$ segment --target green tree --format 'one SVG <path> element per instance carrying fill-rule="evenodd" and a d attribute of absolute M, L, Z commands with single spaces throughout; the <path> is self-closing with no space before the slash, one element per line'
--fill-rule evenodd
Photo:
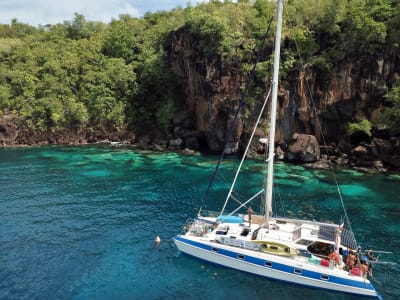
<path fill-rule="evenodd" d="M 381 48 L 386 38 L 387 32 L 386 24 L 378 19 L 374 19 L 373 11 L 370 11 L 369 3 L 351 0 L 346 7 L 346 12 L 341 25 L 342 30 L 341 39 L 340 41 L 342 46 L 341 48 L 345 53 L 359 55 L 369 55 Z"/>
<path fill-rule="evenodd" d="M 87 39 L 91 37 L 102 28 L 101 24 L 97 22 L 87 21 L 85 17 L 81 14 L 75 13 L 75 18 L 71 21 L 65 21 L 64 24 L 65 27 L 67 32 L 67 36 L 71 39 Z"/>
<path fill-rule="evenodd" d="M 392 10 L 390 10 L 394 13 L 390 16 L 388 16 L 388 47 L 391 52 L 394 52 L 399 50 L 400 46 L 400 31 L 397 29 L 400 28 L 400 1 L 395 2 L 394 0 L 392 3 Z"/>
<path fill-rule="evenodd" d="M 363 117 L 360 121 L 352 123 L 348 123 L 347 128 L 347 133 L 350 137 L 350 141 L 354 144 L 358 144 L 362 142 L 367 142 L 370 138 L 372 136 L 371 129 L 372 131 L 372 126 L 371 122 L 367 119 Z"/>
<path fill-rule="evenodd" d="M 136 58 L 140 51 L 141 37 L 141 32 L 145 29 L 143 20 L 134 19 L 128 16 L 121 16 L 119 20 L 113 20 L 110 24 L 105 36 L 103 43 L 102 50 L 105 55 L 117 58 L 123 58 L 126 62 L 130 63 Z"/>
<path fill-rule="evenodd" d="M 400 78 L 396 82 L 386 94 L 385 96 L 388 106 L 385 107 L 380 121 L 382 126 L 388 127 L 392 135 L 400 135 Z"/>
<path fill-rule="evenodd" d="M 23 23 L 17 22 L 19 21 L 15 18 L 11 20 L 11 25 L 5 24 L 0 24 L 0 37 L 5 38 L 24 38 L 24 37 L 32 35 L 38 32 L 38 31 L 39 30 L 32 26 Z"/>

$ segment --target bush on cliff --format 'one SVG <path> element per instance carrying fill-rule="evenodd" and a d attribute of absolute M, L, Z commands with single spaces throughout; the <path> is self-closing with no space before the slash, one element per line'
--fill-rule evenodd
<path fill-rule="evenodd" d="M 389 128 L 390 133 L 393 135 L 400 135 L 400 78 L 397 81 L 387 93 L 386 92 L 385 98 L 387 102 L 387 106 L 384 109 L 381 120 L 381 124 Z"/>

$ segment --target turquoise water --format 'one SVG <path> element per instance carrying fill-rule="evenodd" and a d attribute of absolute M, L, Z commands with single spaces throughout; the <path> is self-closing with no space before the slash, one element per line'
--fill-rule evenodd
<path fill-rule="evenodd" d="M 118 148 L 86 146 L 82 147 L 45 147 L 0 149 L 0 299 L 244 299 L 353 299 L 354 297 L 296 286 L 268 280 L 212 265 L 180 254 L 170 238 L 178 233 L 187 219 L 196 215 L 203 194 L 218 157 L 196 155 L 188 156 L 171 153 L 158 153 Z M 367 175 L 351 170 L 345 170 L 337 174 L 350 218 L 358 241 L 366 249 L 370 248 L 394 252 L 392 255 L 382 255 L 381 259 L 400 263 L 398 251 L 400 247 L 400 175 Z M 277 164 L 276 212 L 288 216 L 299 216 L 312 219 L 318 215 L 320 220 L 338 221 L 343 214 L 328 172 L 306 170 L 298 166 Z M 384 299 L 400 299 L 400 266 L 385 267 L 381 265 L 375 268 L 376 286 Z M 235 160 L 229 159 L 223 164 L 221 174 L 206 204 L 208 209 L 218 209 L 224 200 L 228 181 L 232 176 Z M 258 161 L 253 161 L 244 167 L 245 182 L 237 184 L 243 197 L 258 191 L 260 179 L 257 175 L 262 168 Z M 159 234 L 162 240 L 160 246 L 155 249 L 153 240 Z"/>

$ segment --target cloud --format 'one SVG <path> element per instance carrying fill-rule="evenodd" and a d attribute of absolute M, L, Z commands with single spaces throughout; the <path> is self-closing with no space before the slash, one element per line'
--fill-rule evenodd
<path fill-rule="evenodd" d="M 78 13 L 84 15 L 87 20 L 94 21 L 101 21 L 107 23 L 112 19 L 116 19 L 122 14 L 128 14 L 134 17 L 138 17 L 142 16 L 147 12 L 154 12 L 162 10 L 170 10 L 179 6 L 185 8 L 188 4 L 195 5 L 201 2 L 209 2 L 209 0 L 67 0 L 0 0 L 0 24 L 9 24 L 14 17 L 20 22 L 29 24 L 34 26 L 41 25 L 62 23 L 64 21 L 70 21 L 75 17 L 73 13 Z"/>
<path fill-rule="evenodd" d="M 134 3 L 145 1 L 125 0 L 71 0 L 67 1 L 49 0 L 0 0 L 0 24 L 10 23 L 13 18 L 17 18 L 21 22 L 36 26 L 40 24 L 52 24 L 61 23 L 66 20 L 72 20 L 75 13 L 83 14 L 87 20 L 102 21 L 107 23 L 113 18 L 117 18 L 121 14 L 129 14 L 134 17 L 139 17 L 141 13 Z"/>

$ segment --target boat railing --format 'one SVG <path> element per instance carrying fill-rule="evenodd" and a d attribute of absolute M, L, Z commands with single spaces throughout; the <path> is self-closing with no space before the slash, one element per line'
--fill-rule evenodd
<path fill-rule="evenodd" d="M 202 212 L 202 216 L 207 217 L 213 217 L 217 218 L 220 214 L 220 212 L 209 210 L 203 210 Z"/>
<path fill-rule="evenodd" d="M 233 246 L 256 251 L 260 250 L 260 245 L 256 243 L 249 241 L 223 236 L 221 236 L 217 238 L 216 241 L 222 244 Z"/>
<path fill-rule="evenodd" d="M 189 219 L 191 220 L 188 220 L 184 228 L 184 232 L 189 232 L 190 235 L 199 236 L 204 236 L 210 233 L 214 228 L 214 224 L 212 223 L 202 221 L 197 219 L 193 220 Z"/>

